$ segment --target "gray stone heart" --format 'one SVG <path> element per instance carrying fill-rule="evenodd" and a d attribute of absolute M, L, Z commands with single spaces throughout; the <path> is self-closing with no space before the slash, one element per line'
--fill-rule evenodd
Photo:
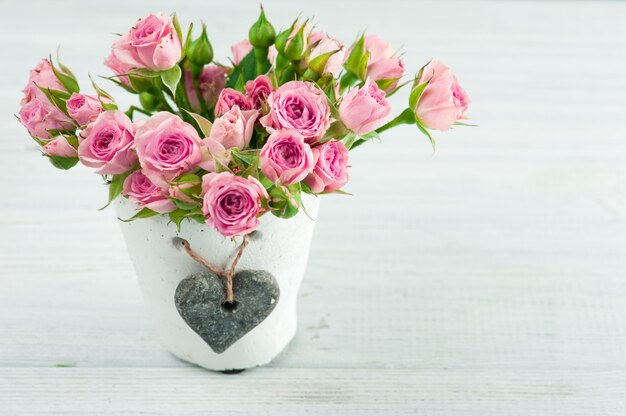
<path fill-rule="evenodd" d="M 236 273 L 233 278 L 233 289 L 235 296 L 235 305 L 224 304 L 225 293 L 223 279 L 208 271 L 191 275 L 182 280 L 177 287 L 175 295 L 175 302 L 178 312 L 188 325 L 218 354 L 222 353 L 243 336 L 262 322 L 272 311 L 278 302 L 280 293 L 278 285 L 273 275 L 267 271 L 257 270 L 244 270 Z"/>

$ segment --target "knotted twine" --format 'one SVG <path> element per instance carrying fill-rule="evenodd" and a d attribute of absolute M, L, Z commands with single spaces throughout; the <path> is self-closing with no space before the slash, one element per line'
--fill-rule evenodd
<path fill-rule="evenodd" d="M 233 289 L 233 280 L 237 265 L 241 258 L 245 249 L 249 243 L 248 235 L 244 235 L 242 242 L 237 251 L 236 255 L 228 269 L 223 269 L 211 263 L 201 256 L 199 253 L 192 249 L 190 244 L 186 239 L 179 238 L 179 242 L 190 257 L 204 267 L 219 277 L 225 279 L 225 288 L 226 296 L 225 303 L 232 305 L 235 303 L 235 297 Z"/>

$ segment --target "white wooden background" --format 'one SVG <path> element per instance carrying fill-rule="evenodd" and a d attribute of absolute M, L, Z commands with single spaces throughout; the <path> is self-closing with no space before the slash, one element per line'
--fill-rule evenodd
<path fill-rule="evenodd" d="M 211 373 L 180 362 L 165 351 L 154 337 L 112 209 L 98 213 L 106 194 L 99 177 L 83 169 L 56 172 L 41 157 L 13 117 L 30 67 L 60 44 L 62 57 L 87 86 L 87 73 L 106 74 L 102 61 L 116 32 L 125 31 L 138 17 L 153 11 L 179 12 L 183 22 L 205 20 L 218 56 L 226 57 L 228 46 L 243 37 L 258 13 L 258 1 L 64 1 L 1 1 L 0 40 L 0 231 L 0 415 L 119 415 L 142 414 L 177 415 L 415 414 L 432 415 L 625 415 L 626 402 L 626 2 L 420 2 L 404 0 L 378 2 L 323 0 L 304 2 L 264 1 L 269 16 L 278 26 L 288 24 L 296 14 L 313 15 L 321 28 L 350 42 L 363 27 L 404 48 L 408 68 L 415 68 L 434 56 L 453 66 L 474 101 L 470 113 L 479 128 L 463 128 L 439 137 L 436 155 L 413 127 L 400 128 L 353 154 L 351 197 L 325 197 L 299 302 L 299 332 L 290 347 L 271 365 L 232 376 Z M 406 99 L 406 93 L 393 98 L 399 110 Z"/>

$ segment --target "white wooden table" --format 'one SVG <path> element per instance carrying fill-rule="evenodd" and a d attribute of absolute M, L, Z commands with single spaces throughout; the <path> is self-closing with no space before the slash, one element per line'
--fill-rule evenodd
<path fill-rule="evenodd" d="M 436 415 L 625 415 L 626 406 L 626 4 L 617 2 L 462 2 L 366 1 L 264 2 L 269 16 L 279 27 L 299 13 L 314 15 L 320 27 L 349 42 L 364 27 L 406 50 L 407 67 L 415 68 L 435 56 L 453 66 L 474 101 L 470 114 L 480 128 L 463 128 L 439 138 L 436 155 L 413 127 L 400 128 L 353 154 L 351 197 L 325 197 L 299 302 L 299 332 L 289 348 L 271 365 L 231 376 L 208 372 L 176 360 L 159 345 L 147 316 L 113 211 L 97 212 L 106 195 L 99 177 L 81 168 L 69 172 L 55 171 L 43 160 L 13 117 L 30 67 L 61 44 L 61 56 L 87 86 L 87 73 L 107 74 L 101 62 L 116 32 L 127 30 L 137 16 L 176 7 L 183 21 L 206 20 L 218 56 L 226 57 L 228 46 L 243 37 L 258 12 L 256 0 L 247 2 L 163 1 L 2 1 L 0 98 L 0 415 L 117 415 L 140 414 L 179 415 L 413 414 Z M 407 93 L 393 97 L 399 110 Z"/>

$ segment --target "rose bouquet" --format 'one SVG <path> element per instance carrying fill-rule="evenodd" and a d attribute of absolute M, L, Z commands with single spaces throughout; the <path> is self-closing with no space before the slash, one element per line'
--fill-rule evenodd
<path fill-rule="evenodd" d="M 92 81 L 94 93 L 82 93 L 76 78 L 66 66 L 45 58 L 30 72 L 18 118 L 55 167 L 68 170 L 79 162 L 100 174 L 109 185 L 109 203 L 121 195 L 136 204 L 137 212 L 129 220 L 166 214 L 179 228 L 185 219 L 208 224 L 224 236 L 243 236 L 255 230 L 262 215 L 269 213 L 287 219 L 302 209 L 301 193 L 316 194 L 339 192 L 349 179 L 349 151 L 398 124 L 413 124 L 432 141 L 429 129 L 444 131 L 463 120 L 470 101 L 451 70 L 439 61 L 431 61 L 410 78 L 406 80 L 404 63 L 391 46 L 374 35 L 361 35 L 350 47 L 314 28 L 309 21 L 295 21 L 278 34 L 261 9 L 260 17 L 250 28 L 248 38 L 232 46 L 231 63 L 216 62 L 204 23 L 198 37 L 193 38 L 193 24 L 183 33 L 177 18 L 160 13 L 148 15 L 115 40 L 105 63 L 115 74 L 107 79 L 138 96 L 138 104 L 122 111 L 112 96 Z M 392 118 L 392 107 L 386 98 L 410 84 L 408 106 Z"/>

